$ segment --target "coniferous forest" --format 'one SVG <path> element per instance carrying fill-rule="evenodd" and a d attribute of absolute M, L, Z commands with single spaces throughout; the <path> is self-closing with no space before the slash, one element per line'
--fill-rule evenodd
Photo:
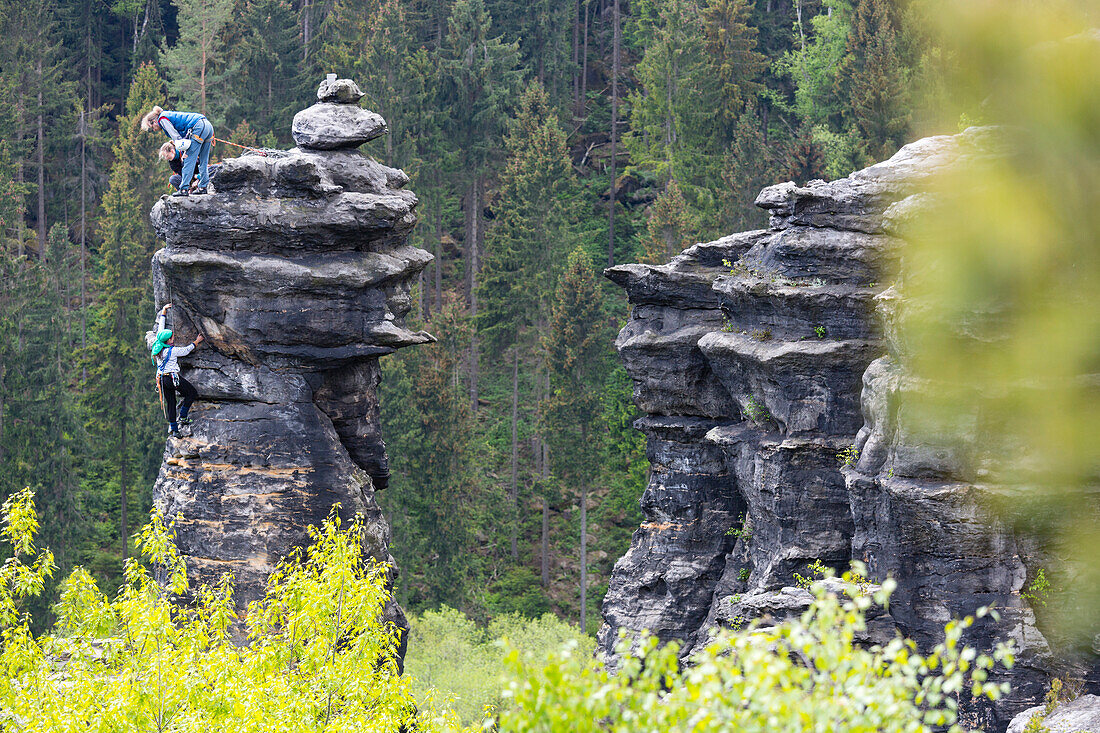
<path fill-rule="evenodd" d="M 384 115 L 392 133 L 364 148 L 382 162 L 405 169 L 421 202 L 414 243 L 436 255 L 414 292 L 413 323 L 441 337 L 437 345 L 384 358 L 383 419 L 395 479 L 380 498 L 393 525 L 402 603 L 416 611 L 449 604 L 482 621 L 504 612 L 555 613 L 593 634 L 609 572 L 639 520 L 638 499 L 647 479 L 643 437 L 632 429 L 631 383 L 612 352 L 613 337 L 627 315 L 624 300 L 599 274 L 610 263 L 666 261 L 686 245 L 765 223 L 751 202 L 762 185 L 841 176 L 884 157 L 925 131 L 917 101 L 938 94 L 943 55 L 926 35 L 923 3 L 882 0 L 592 0 L 522 3 L 501 0 L 127 0 L 110 4 L 70 0 L 2 1 L 0 148 L 0 488 L 5 496 L 29 485 L 46 507 L 41 534 L 63 570 L 78 564 L 117 586 L 130 535 L 146 521 L 164 430 L 140 338 L 154 317 L 148 259 L 158 246 L 147 217 L 153 201 L 170 190 L 153 138 L 141 135 L 136 122 L 152 104 L 205 112 L 220 137 L 242 145 L 290 147 L 290 117 L 309 104 L 325 72 L 355 79 L 367 94 L 363 105 Z M 238 149 L 222 144 L 214 156 L 233 156 Z"/>
<path fill-rule="evenodd" d="M 179 730 L 964 730 L 1046 700 L 1026 730 L 1078 693 L 1100 691 L 1097 485 L 1100 181 L 1100 18 L 1089 0 L 963 2 L 905 0 L 0 0 L 0 553 L 0 730 Z M 160 248 L 149 211 L 171 188 L 159 136 L 141 132 L 151 107 L 202 112 L 215 126 L 214 163 L 251 148 L 292 148 L 291 123 L 329 73 L 355 81 L 390 130 L 361 151 L 408 174 L 418 220 L 408 242 L 434 256 L 406 296 L 404 281 L 387 289 L 420 344 L 381 358 L 380 412 L 392 476 L 377 494 L 400 576 L 370 553 L 362 514 L 309 528 L 309 543 L 261 570 L 267 584 L 244 612 L 228 574 L 203 585 L 191 578 L 168 517 L 151 508 L 157 472 L 171 462 L 145 334 L 156 318 L 151 259 Z M 853 445 L 828 443 L 809 470 L 790 474 L 803 503 L 791 512 L 830 524 L 837 503 L 843 561 L 793 544 L 836 527 L 810 528 L 775 551 L 810 573 L 766 581 L 804 605 L 771 626 L 735 613 L 758 570 L 748 541 L 785 528 L 757 522 L 734 461 L 766 475 L 767 460 L 743 448 L 801 447 L 805 434 L 770 431 L 777 418 L 751 394 L 718 412 L 645 406 L 650 416 L 732 442 L 713 473 L 636 430 L 635 384 L 615 352 L 616 335 L 628 321 L 655 339 L 710 323 L 683 350 L 741 339 L 768 358 L 798 348 L 812 389 L 830 352 L 855 343 L 863 359 L 837 412 L 862 421 Z M 843 210 L 797 221 L 796 245 L 829 259 L 834 236 L 858 241 L 836 261 L 848 268 L 872 242 L 889 266 L 836 282 L 749 270 L 743 259 L 659 270 L 686 282 L 704 269 L 758 295 L 777 289 L 857 299 L 870 336 L 839 336 L 796 312 L 801 335 L 735 329 L 728 303 L 699 304 L 698 291 L 640 318 L 602 270 L 627 263 L 665 264 L 690 245 L 768 226 L 778 242 L 789 224 L 753 205 L 761 188 L 788 180 L 790 221 L 803 201 L 880 209 L 848 227 Z M 644 565 L 615 561 L 675 524 L 642 519 L 657 516 L 667 476 L 706 495 L 711 477 L 747 509 L 714 514 L 717 586 L 690 577 L 714 634 L 692 639 L 620 625 L 622 636 L 594 638 L 624 574 L 676 616 L 684 593 L 665 592 L 682 559 L 655 540 L 643 550 L 668 561 L 650 587 Z M 827 186 L 933 134 L 874 172 Z M 236 421 L 258 427 L 277 400 Z M 919 567 L 871 571 L 875 556 Z M 899 611 L 882 639 L 872 636 L 880 615 Z M 828 472 L 837 496 L 806 486 Z M 205 225 L 215 195 L 189 209 Z M 871 536 L 860 528 L 880 521 L 891 531 Z M 783 381 L 782 364 L 756 381 Z"/>

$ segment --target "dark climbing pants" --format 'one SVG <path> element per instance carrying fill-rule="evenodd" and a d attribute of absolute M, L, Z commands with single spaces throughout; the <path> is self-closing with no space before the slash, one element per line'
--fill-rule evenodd
<path fill-rule="evenodd" d="M 181 399 L 179 411 L 179 418 L 186 418 L 192 404 L 198 395 L 197 391 L 194 386 L 181 376 L 178 387 L 173 383 L 172 374 L 163 374 L 160 378 L 165 407 L 169 424 L 177 422 L 176 398 L 178 392 Z"/>

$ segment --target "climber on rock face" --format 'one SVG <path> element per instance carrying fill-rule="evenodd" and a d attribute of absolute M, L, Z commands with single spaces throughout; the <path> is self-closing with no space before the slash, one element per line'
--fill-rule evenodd
<path fill-rule="evenodd" d="M 178 190 L 182 187 L 183 155 L 177 151 L 174 143 L 170 141 L 163 144 L 159 150 L 158 156 L 169 164 L 172 174 L 169 179 L 169 183 L 173 188 Z M 209 176 L 211 182 L 216 177 L 217 173 L 220 168 L 220 164 L 212 164 L 208 166 Z M 197 171 L 192 175 L 192 180 L 189 185 L 194 185 L 197 175 Z"/>
<path fill-rule="evenodd" d="M 188 196 L 190 192 L 190 183 L 198 168 L 198 187 L 195 194 L 206 194 L 209 181 L 208 163 L 214 134 L 213 126 L 206 117 L 197 113 L 163 110 L 157 105 L 143 118 L 141 124 L 143 131 L 161 130 L 169 137 L 177 152 L 183 156 L 180 188 L 172 196 Z"/>
<path fill-rule="evenodd" d="M 173 332 L 165 328 L 165 321 L 168 309 L 173 306 L 169 303 L 164 306 L 158 314 L 155 326 L 155 339 L 151 349 L 151 360 L 157 368 L 157 387 L 161 397 L 166 419 L 169 423 L 169 434 L 174 436 L 178 435 L 176 396 L 177 390 L 182 399 L 179 409 L 179 423 L 191 424 L 188 413 L 193 402 L 198 396 L 196 388 L 180 375 L 180 368 L 177 361 L 178 357 L 190 354 L 204 339 L 200 333 L 190 345 L 179 347 L 174 346 Z"/>

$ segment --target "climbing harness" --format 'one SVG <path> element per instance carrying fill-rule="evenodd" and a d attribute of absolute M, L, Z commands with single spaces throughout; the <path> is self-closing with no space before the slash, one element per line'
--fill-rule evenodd
<path fill-rule="evenodd" d="M 219 142 L 223 143 L 243 149 L 247 151 L 253 152 L 263 157 L 267 157 L 267 152 L 261 149 L 256 148 L 239 144 L 213 137 L 212 138 L 212 147 L 216 145 Z"/>
<path fill-rule="evenodd" d="M 173 346 L 169 345 L 164 353 L 163 359 L 157 367 L 155 378 L 156 387 L 162 408 L 163 413 L 166 421 L 168 420 L 168 416 L 166 403 L 162 385 L 162 377 L 164 374 L 163 369 L 167 364 L 172 352 Z M 173 374 L 172 377 L 174 386 L 177 382 L 178 374 Z"/>

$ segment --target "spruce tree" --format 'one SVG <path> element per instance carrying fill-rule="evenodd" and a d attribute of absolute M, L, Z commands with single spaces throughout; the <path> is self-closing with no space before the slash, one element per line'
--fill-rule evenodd
<path fill-rule="evenodd" d="M 91 482 L 102 511 L 118 514 L 117 544 L 121 554 L 125 558 L 135 498 L 141 515 L 147 487 L 155 472 L 160 423 L 151 368 L 142 335 L 154 318 L 149 261 L 158 244 L 148 222 L 152 183 L 151 168 L 160 139 L 139 129 L 140 116 L 164 96 L 163 83 L 153 66 L 147 63 L 136 72 L 127 101 L 126 112 L 121 118 L 108 191 L 103 200 L 99 232 L 102 239 L 96 263 L 95 301 L 90 312 L 88 342 L 82 359 L 88 375 L 83 394 L 87 430 L 94 439 L 95 474 Z"/>
<path fill-rule="evenodd" d="M 289 141 L 291 120 L 306 98 L 308 81 L 300 71 L 297 18 L 289 0 L 249 0 L 238 8 L 237 21 L 240 38 L 227 52 L 227 72 L 231 103 L 227 110 L 227 121 L 247 121 L 260 137 L 273 133 L 280 140 Z M 234 142 L 245 144 L 235 138 Z"/>
<path fill-rule="evenodd" d="M 711 91 L 711 109 L 718 112 L 724 137 L 730 133 L 746 107 L 754 103 L 763 90 L 761 76 L 767 65 L 765 57 L 757 51 L 757 29 L 748 24 L 750 7 L 746 0 L 709 0 L 701 12 L 705 59 L 703 75 Z"/>
<path fill-rule="evenodd" d="M 405 140 L 406 101 L 408 76 L 405 68 L 412 43 L 405 12 L 401 0 L 372 0 L 364 4 L 361 0 L 339 0 L 326 18 L 325 25 L 333 27 L 332 38 L 320 48 L 319 57 L 322 66 L 354 78 L 364 92 L 366 106 L 383 114 L 392 129 L 383 141 L 386 150 L 385 163 L 394 165 L 394 142 Z"/>
<path fill-rule="evenodd" d="M 888 158 L 905 142 L 909 129 L 908 99 L 905 68 L 898 54 L 898 31 L 887 0 L 860 0 L 855 10 L 845 58 L 837 73 L 848 93 L 847 119 L 861 133 L 869 161 Z"/>
<path fill-rule="evenodd" d="M 508 160 L 502 177 L 496 210 L 500 213 L 486 235 L 485 267 L 481 279 L 477 327 L 493 364 L 508 358 L 511 387 L 511 453 L 509 498 L 512 508 L 510 533 L 512 557 L 517 559 L 519 395 L 522 361 L 523 383 L 528 382 L 530 368 L 537 360 L 540 330 L 545 328 L 549 315 L 549 302 L 555 276 L 565 252 L 562 246 L 568 237 L 568 209 L 576 194 L 575 176 L 568 157 L 565 134 L 550 107 L 549 97 L 541 84 L 533 80 L 525 90 L 505 144 Z"/>
<path fill-rule="evenodd" d="M 502 138 L 509 110 L 521 79 L 517 43 L 505 43 L 500 36 L 492 36 L 492 20 L 482 0 L 456 0 L 448 26 L 447 49 L 442 65 L 443 104 L 448 114 L 450 136 L 456 182 L 464 192 L 466 294 L 470 315 L 476 318 L 478 311 L 478 277 L 481 266 L 480 252 L 483 236 L 482 217 L 485 181 L 488 165 Z M 479 358 L 476 335 L 471 344 L 469 364 L 471 406 L 475 414 L 478 406 Z"/>
<path fill-rule="evenodd" d="M 541 405 L 541 421 L 551 447 L 551 464 L 558 479 L 576 491 L 579 507 L 580 625 L 582 633 L 587 630 L 588 541 L 587 504 L 593 478 L 598 475 L 601 440 L 599 392 L 603 382 L 603 361 L 606 355 L 606 333 L 601 316 L 602 303 L 590 257 L 581 247 L 569 254 L 566 267 L 558 282 L 547 333 L 543 340 L 550 377 L 551 393 Z"/>
<path fill-rule="evenodd" d="M 456 377 L 471 334 L 469 325 L 455 301 L 447 301 L 425 326 L 440 337 L 437 343 L 421 348 L 404 350 L 383 360 L 382 420 L 391 459 L 392 476 L 389 488 L 377 496 L 393 525 L 395 539 L 392 546 L 403 574 L 398 588 L 404 604 L 422 609 L 444 603 L 457 607 L 468 607 L 476 591 L 478 557 L 474 551 L 475 535 L 485 528 L 482 510 L 487 498 L 479 492 L 472 469 L 473 428 L 466 393 Z"/>
<path fill-rule="evenodd" d="M 643 262 L 654 264 L 665 264 L 690 244 L 695 231 L 695 225 L 678 184 L 674 178 L 650 209 L 646 236 L 642 242 L 644 249 Z"/>

